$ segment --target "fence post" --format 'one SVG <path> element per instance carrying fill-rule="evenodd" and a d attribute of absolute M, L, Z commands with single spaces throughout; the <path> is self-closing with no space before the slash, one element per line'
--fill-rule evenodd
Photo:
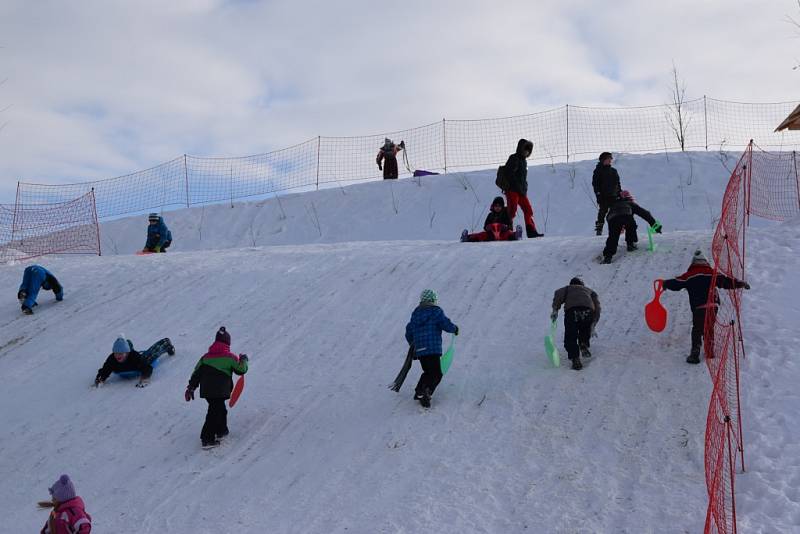
<path fill-rule="evenodd" d="M 11 239 L 9 243 L 11 245 L 14 241 L 14 237 L 17 224 L 17 214 L 19 209 L 20 199 L 20 182 L 18 181 L 17 189 L 16 193 L 14 210 L 13 215 L 12 222 Z"/>
<path fill-rule="evenodd" d="M 798 200 L 798 206 L 800 209 L 800 177 L 798 177 L 797 156 L 795 151 L 792 152 L 793 156 L 794 169 L 795 173 L 797 190 Z"/>
<path fill-rule="evenodd" d="M 99 223 L 97 215 L 96 204 L 96 199 L 94 191 L 94 187 L 92 187 L 90 192 L 92 208 L 93 212 L 96 231 L 97 241 L 97 246 L 98 256 L 101 256 L 101 244 L 99 227 Z"/>
<path fill-rule="evenodd" d="M 321 141 L 321 136 L 318 136 L 317 156 L 316 175 L 316 189 L 319 190 L 319 183 L 320 163 Z"/>
<path fill-rule="evenodd" d="M 444 169 L 445 175 L 447 172 L 447 150 L 446 127 L 446 122 L 445 118 L 442 119 L 443 131 L 443 151 L 444 165 Z"/>
<path fill-rule="evenodd" d="M 567 103 L 566 108 L 566 162 L 569 163 L 569 106 Z"/>
<path fill-rule="evenodd" d="M 703 96 L 704 114 L 704 120 L 705 142 L 705 149 L 707 152 L 708 148 L 708 131 L 707 108 L 707 102 L 706 95 Z"/>
<path fill-rule="evenodd" d="M 187 156 L 188 155 L 184 154 L 184 174 L 185 178 L 186 198 L 186 203 L 188 209 L 190 206 L 190 196 L 188 176 L 188 171 Z"/>

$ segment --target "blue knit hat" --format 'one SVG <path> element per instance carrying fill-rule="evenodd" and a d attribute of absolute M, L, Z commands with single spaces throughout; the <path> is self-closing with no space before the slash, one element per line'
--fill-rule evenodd
<path fill-rule="evenodd" d="M 62 474 L 59 478 L 49 489 L 49 493 L 54 499 L 60 503 L 68 501 L 76 497 L 75 487 L 67 474 Z"/>
<path fill-rule="evenodd" d="M 114 342 L 112 352 L 117 353 L 126 353 L 131 351 L 130 346 L 128 342 L 124 337 L 125 336 L 120 335 Z"/>

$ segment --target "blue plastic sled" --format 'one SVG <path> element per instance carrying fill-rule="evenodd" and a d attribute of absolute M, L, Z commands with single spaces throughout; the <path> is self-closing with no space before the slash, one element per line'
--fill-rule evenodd
<path fill-rule="evenodd" d="M 120 378 L 126 380 L 139 377 L 142 373 L 139 371 L 122 371 L 113 373 Z M 161 358 L 159 357 L 150 364 L 155 369 L 160 364 Z"/>

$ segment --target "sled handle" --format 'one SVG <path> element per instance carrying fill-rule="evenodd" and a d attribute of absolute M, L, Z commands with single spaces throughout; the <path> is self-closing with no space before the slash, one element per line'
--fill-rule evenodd
<path fill-rule="evenodd" d="M 654 290 L 656 297 L 660 295 L 664 292 L 663 285 L 663 279 L 655 279 L 653 285 L 654 283 Z"/>

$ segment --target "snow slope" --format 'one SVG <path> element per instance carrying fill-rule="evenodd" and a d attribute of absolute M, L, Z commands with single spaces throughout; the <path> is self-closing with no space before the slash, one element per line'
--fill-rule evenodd
<path fill-rule="evenodd" d="M 701 532 L 707 503 L 703 467 L 703 435 L 711 381 L 705 366 L 686 365 L 690 319 L 686 294 L 666 294 L 671 320 L 662 335 L 648 332 L 641 317 L 655 277 L 682 273 L 695 246 L 711 239 L 707 230 L 667 232 L 656 254 L 621 252 L 612 266 L 594 263 L 605 238 L 572 236 L 507 243 L 470 244 L 425 239 L 425 223 L 390 236 L 395 241 L 351 242 L 244 248 L 233 224 L 212 237 L 229 250 L 172 252 L 163 255 L 48 258 L 42 261 L 65 283 L 65 301 L 56 303 L 43 291 L 35 316 L 21 316 L 13 299 L 0 302 L 0 396 L 5 432 L 0 433 L 0 488 L 4 497 L 0 533 L 38 530 L 47 515 L 33 506 L 60 473 L 70 473 L 100 532 L 186 533 L 221 532 L 373 533 L 460 532 Z M 751 232 L 749 278 L 754 288 L 745 298 L 748 357 L 742 370 L 747 473 L 737 478 L 740 526 L 746 532 L 790 532 L 800 528 L 798 431 L 792 423 L 800 407 L 792 349 L 797 346 L 797 291 L 788 292 L 800 243 L 799 224 Z M 432 409 L 424 412 L 411 398 L 419 370 L 416 364 L 399 395 L 385 388 L 402 364 L 406 348 L 403 329 L 421 289 L 437 288 L 443 308 L 461 329 L 455 363 L 435 394 Z M 232 435 L 219 450 L 200 451 L 199 436 L 206 402 L 185 403 L 182 394 L 192 369 L 222 323 L 232 332 L 233 350 L 252 356 L 245 394 L 228 416 Z M 577 274 L 600 293 L 604 306 L 592 359 L 581 372 L 549 368 L 542 350 L 553 291 Z M 88 387 L 119 331 L 143 348 L 162 336 L 171 336 L 178 353 L 160 365 L 149 388 L 135 389 L 132 382 L 114 381 L 97 390 Z M 691 216 L 668 202 L 649 206 L 669 228 L 691 224 Z M 366 198 L 365 205 L 375 205 L 387 183 L 314 193 Z M 407 182 L 394 183 L 395 191 L 407 186 L 408 204 L 423 218 L 426 204 L 411 199 L 441 191 Z M 0 284 L 8 295 L 17 289 L 23 265 L 0 266 Z M 361 232 L 357 210 L 339 212 L 343 231 Z M 693 184 L 699 196 L 717 194 L 713 179 L 701 174 Z M 297 219 L 283 232 L 300 244 L 306 242 Z M 134 221 L 118 221 L 121 236 L 143 226 Z M 378 218 L 370 232 L 390 231 L 392 220 Z M 457 178 L 439 177 L 442 189 Z M 296 207 L 311 199 L 298 194 Z M 176 211 L 173 221 L 192 216 Z M 464 194 L 460 212 L 471 205 Z"/>
<path fill-rule="evenodd" d="M 173 234 L 175 251 L 273 245 L 359 241 L 423 239 L 451 240 L 459 236 L 463 228 L 481 229 L 491 201 L 499 192 L 494 183 L 496 170 L 478 171 L 395 181 L 384 181 L 283 196 L 273 199 L 244 203 L 216 205 L 166 212 L 165 219 Z M 641 205 L 648 209 L 671 230 L 712 229 L 718 216 L 725 185 L 738 154 L 686 152 L 682 154 L 616 155 L 615 166 L 620 171 L 623 187 L 632 191 Z M 583 161 L 569 164 L 529 166 L 530 196 L 539 230 L 550 236 L 589 235 L 593 232 L 596 212 L 591 184 L 592 172 L 596 162 Z M 139 216 L 103 223 L 101 233 L 103 254 L 129 254 L 143 247 L 146 235 L 146 217 Z"/>

